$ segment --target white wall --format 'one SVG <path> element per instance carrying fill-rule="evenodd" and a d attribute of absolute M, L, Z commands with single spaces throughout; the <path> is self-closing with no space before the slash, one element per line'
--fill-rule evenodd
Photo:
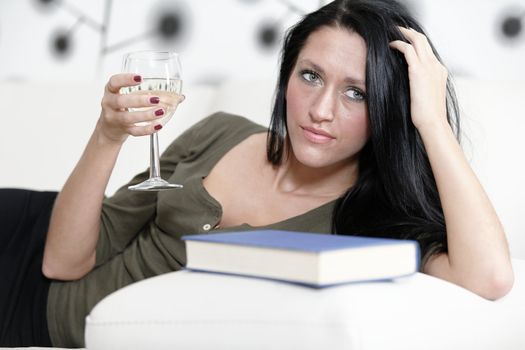
<path fill-rule="evenodd" d="M 83 81 L 98 78 L 104 80 L 111 74 L 119 71 L 123 52 L 152 48 L 168 48 L 181 52 L 186 82 L 214 82 L 232 78 L 255 78 L 275 75 L 279 44 L 264 50 L 258 43 L 257 36 L 263 23 L 278 23 L 279 33 L 297 20 L 301 13 L 313 10 L 327 0 L 88 0 L 53 0 L 45 7 L 42 0 L 0 0 L 0 80 L 50 80 Z M 404 0 L 421 20 L 453 73 L 478 78 L 525 80 L 525 28 L 519 36 L 512 40 L 504 40 L 500 31 L 502 19 L 510 14 L 522 17 L 525 26 L 525 0 Z M 159 18 L 172 10 L 181 15 L 182 22 L 180 35 L 167 41 L 160 40 L 158 35 L 142 35 L 157 26 Z M 56 58 L 51 47 L 55 33 L 61 29 L 72 29 L 72 50 L 66 57 Z M 104 8 L 110 3 L 111 12 L 105 47 L 111 48 L 130 39 L 135 40 L 107 54 L 100 54 L 102 36 L 95 26 L 104 23 Z M 78 23 L 81 16 L 91 19 Z"/>
<path fill-rule="evenodd" d="M 487 79 L 525 80 L 525 16 L 525 0 L 423 0 L 417 9 L 424 25 L 445 62 L 455 75 Z M 512 39 L 504 36 L 501 29 L 503 19 L 510 15 L 520 16 L 522 20 L 522 29 L 520 35 Z"/>
<path fill-rule="evenodd" d="M 112 0 L 111 13 L 105 46 L 111 49 L 117 44 L 136 38 L 121 48 L 106 54 L 100 55 L 102 33 L 86 21 L 75 26 L 81 15 L 87 16 L 100 26 L 104 21 L 104 10 L 109 1 L 99 0 L 86 1 L 63 0 L 61 5 L 50 4 L 44 7 L 38 0 L 1 0 L 0 7 L 0 80 L 51 80 L 82 81 L 97 78 L 104 79 L 121 69 L 121 59 L 125 52 L 147 49 L 171 49 L 181 53 L 186 82 L 218 81 L 239 77 L 248 78 L 275 75 L 279 48 L 279 41 L 285 28 L 296 22 L 301 14 L 316 9 L 320 2 L 316 0 L 279 1 L 217 0 L 175 1 L 149 0 Z M 161 16 L 171 10 L 179 14 L 182 21 L 180 35 L 164 41 L 155 33 L 144 35 L 157 27 Z M 61 57 L 55 55 L 52 46 L 54 34 L 62 28 L 69 29 L 74 28 L 72 36 L 72 49 L 68 55 Z M 260 27 L 267 23 L 279 23 L 276 44 L 268 48 L 262 47 L 257 39 Z"/>
<path fill-rule="evenodd" d="M 43 7 L 38 0 L 0 0 L 0 83 L 15 80 L 32 82 L 29 90 L 7 84 L 0 98 L 6 109 L 0 115 L 0 163 L 0 185 L 32 185 L 33 170 L 42 178 L 49 175 L 53 190 L 58 188 L 74 165 L 97 118 L 99 100 L 102 92 L 93 81 L 104 80 L 111 74 L 120 71 L 122 53 L 133 50 L 155 48 L 169 48 L 181 51 L 187 87 L 191 91 L 191 84 L 202 82 L 218 82 L 229 79 L 270 79 L 276 76 L 278 45 L 265 50 L 258 46 L 256 38 L 260 24 L 273 20 L 281 23 L 281 31 L 300 17 L 293 7 L 308 11 L 316 9 L 320 2 L 315 0 L 170 0 L 113 0 L 111 19 L 107 34 L 107 45 L 111 46 L 143 33 L 155 23 L 159 11 L 172 5 L 184 14 L 188 31 L 178 40 L 163 42 L 154 35 L 143 38 L 103 56 L 99 55 L 101 34 L 85 23 L 75 26 L 73 49 L 68 57 L 57 59 L 50 49 L 50 41 L 57 28 L 73 28 L 80 13 L 102 24 L 104 8 L 108 0 L 62 0 L 63 5 Z M 512 250 L 516 256 L 525 257 L 523 214 L 525 210 L 522 181 L 524 173 L 522 152 L 525 114 L 517 106 L 525 100 L 522 89 L 516 89 L 525 82 L 525 31 L 514 40 L 502 40 L 498 27 L 503 16 L 509 13 L 525 16 L 525 0 L 405 0 L 415 9 L 453 74 L 486 80 L 475 91 L 487 92 L 481 97 L 468 97 L 469 85 L 463 87 L 462 92 L 471 113 L 466 119 L 484 115 L 489 126 L 481 134 L 475 125 L 467 130 L 476 147 L 468 150 L 473 165 L 511 235 Z M 118 160 L 123 164 L 120 176 L 126 179 L 147 164 L 147 139 L 129 141 L 128 156 Z M 35 148 L 55 147 L 56 152 L 43 153 L 40 166 L 18 176 L 16 171 L 28 166 L 24 154 L 31 155 Z M 187 106 L 203 109 L 202 94 L 188 94 Z M 183 120 L 171 124 L 178 132 L 190 122 Z M 49 95 L 35 97 L 41 87 L 56 91 Z M 61 91 L 78 93 L 73 98 L 62 96 Z M 37 118 L 47 117 L 36 124 L 26 115 Z M 168 143 L 167 131 L 163 131 L 161 142 Z M 40 114 L 39 104 L 47 106 L 46 113 Z M 80 113 L 86 119 L 74 120 Z M 68 103 L 63 103 L 63 98 L 72 98 Z M 81 84 L 63 86 L 74 81 Z M 111 182 L 112 190 L 118 185 Z M 502 83 L 510 79 L 513 84 Z M 28 90 L 35 93 L 26 96 Z M 58 170 L 60 177 L 53 175 Z"/>

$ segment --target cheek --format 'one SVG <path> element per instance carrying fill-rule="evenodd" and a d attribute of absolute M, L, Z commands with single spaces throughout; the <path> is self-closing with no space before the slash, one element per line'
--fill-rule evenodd
<path fill-rule="evenodd" d="M 295 80 L 291 77 L 288 84 L 286 91 L 286 107 L 288 116 L 295 114 L 296 111 L 300 109 L 304 102 L 305 101 L 301 102 L 301 97 L 300 88 Z"/>
<path fill-rule="evenodd" d="M 345 141 L 341 145 L 345 151 L 350 153 L 350 155 L 359 153 L 363 148 L 369 139 L 370 133 L 370 129 L 369 125 L 368 116 L 366 112 L 362 112 L 358 114 L 354 114 L 340 124 L 340 127 L 343 135 L 345 135 Z"/>
<path fill-rule="evenodd" d="M 347 114 L 339 126 L 345 135 L 351 135 L 352 139 L 364 145 L 368 139 L 370 134 L 370 128 L 367 107 L 363 108 L 357 109 Z"/>

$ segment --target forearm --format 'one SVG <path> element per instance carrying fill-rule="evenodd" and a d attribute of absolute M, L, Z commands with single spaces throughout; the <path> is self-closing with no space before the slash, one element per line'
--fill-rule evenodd
<path fill-rule="evenodd" d="M 425 146 L 436 183 L 443 210 L 447 233 L 448 253 L 431 257 L 423 267 L 423 271 L 460 285 L 488 299 L 497 299 L 509 291 L 513 281 L 513 275 L 508 248 L 503 228 L 494 209 L 481 185 L 467 161 L 446 119 L 448 98 L 455 99 L 453 95 L 447 96 L 448 72 L 435 55 L 425 35 L 412 29 L 398 27 L 407 41 L 395 40 L 390 43 L 391 47 L 402 52 L 409 66 L 408 70 L 410 85 L 411 113 L 412 122 L 419 132 Z"/>
<path fill-rule="evenodd" d="M 62 279 L 76 279 L 82 277 L 94 267 L 96 255 L 95 251 L 99 233 L 101 209 L 105 190 L 122 144 L 123 143 L 111 142 L 101 136 L 97 128 L 89 140 L 84 152 L 56 200 L 52 214 L 44 253 L 43 270 L 45 275 L 51 278 Z"/>
<path fill-rule="evenodd" d="M 142 80 L 140 76 L 129 73 L 112 75 L 105 87 L 101 104 L 102 110 L 95 130 L 89 141 L 81 158 L 57 198 L 52 214 L 45 247 L 42 271 L 48 277 L 58 279 L 77 279 L 85 275 L 94 267 L 96 259 L 96 248 L 99 234 L 102 204 L 104 193 L 121 147 L 129 135 L 137 136 L 150 135 L 158 130 L 160 125 L 157 121 L 168 109 L 173 110 L 184 99 L 181 95 L 171 96 L 166 95 L 154 96 L 146 94 L 120 94 L 121 88 L 139 85 Z M 149 122 L 145 125 L 136 125 L 140 122 Z"/>
<path fill-rule="evenodd" d="M 510 269 L 510 258 L 505 234 L 499 219 L 488 197 L 468 162 L 450 127 L 442 118 L 443 122 L 419 130 L 425 145 L 436 182 L 446 222 L 448 250 L 448 267 L 436 269 L 442 273 L 451 275 L 443 277 L 474 291 L 485 289 L 485 282 L 489 283 L 502 284 L 498 279 L 507 279 L 512 273 Z"/>

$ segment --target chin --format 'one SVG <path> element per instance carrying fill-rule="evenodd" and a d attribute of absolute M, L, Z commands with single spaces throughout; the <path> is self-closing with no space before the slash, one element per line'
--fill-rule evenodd
<path fill-rule="evenodd" d="M 293 157 L 296 161 L 306 167 L 318 169 L 321 168 L 326 168 L 341 162 L 341 160 L 332 160 L 326 157 L 328 152 L 320 150 L 311 150 L 307 151 L 303 150 L 299 150 L 298 152 L 294 152 Z"/>

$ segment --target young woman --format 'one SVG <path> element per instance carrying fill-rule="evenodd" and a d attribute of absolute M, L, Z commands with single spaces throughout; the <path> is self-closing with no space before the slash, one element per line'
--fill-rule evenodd
<path fill-rule="evenodd" d="M 264 228 L 416 239 L 422 247 L 422 271 L 457 284 L 489 299 L 499 298 L 510 290 L 514 279 L 505 236 L 496 213 L 465 158 L 457 140 L 459 122 L 453 91 L 446 71 L 420 26 L 393 0 L 337 0 L 308 15 L 288 32 L 284 44 L 279 80 L 271 124 L 268 130 L 243 118 L 222 113 L 208 117 L 185 132 L 167 148 L 161 159 L 162 177 L 185 185 L 182 190 L 153 193 L 131 192 L 124 185 L 113 197 L 105 199 L 103 194 L 121 146 L 129 135 L 147 135 L 156 131 L 154 107 L 162 105 L 174 108 L 180 101 L 161 100 L 159 105 L 145 97 L 118 94 L 121 87 L 139 84 L 141 77 L 127 74 L 113 75 L 106 86 L 100 119 L 80 161 L 54 203 L 49 228 L 47 222 L 54 195 L 9 190 L 12 202 L 30 207 L 36 199 L 48 203 L 35 215 L 40 221 L 15 233 L 23 237 L 8 254 L 17 258 L 16 245 L 35 247 L 30 254 L 33 263 L 19 266 L 13 281 L 22 280 L 6 298 L 22 295 L 25 301 L 2 316 L 2 342 L 11 345 L 50 345 L 65 347 L 83 346 L 84 317 L 99 300 L 116 289 L 145 278 L 182 268 L 186 260 L 181 235 L 219 230 Z M 153 107 L 146 112 L 127 112 L 128 107 Z M 134 126 L 135 121 L 153 120 L 150 126 Z M 136 184 L 148 177 L 145 171 L 131 181 Z M 21 217 L 22 210 L 15 207 L 9 217 Z M 46 239 L 42 262 L 42 242 Z M 37 293 L 26 293 L 32 287 Z M 41 266 L 44 276 L 36 268 Z"/>

